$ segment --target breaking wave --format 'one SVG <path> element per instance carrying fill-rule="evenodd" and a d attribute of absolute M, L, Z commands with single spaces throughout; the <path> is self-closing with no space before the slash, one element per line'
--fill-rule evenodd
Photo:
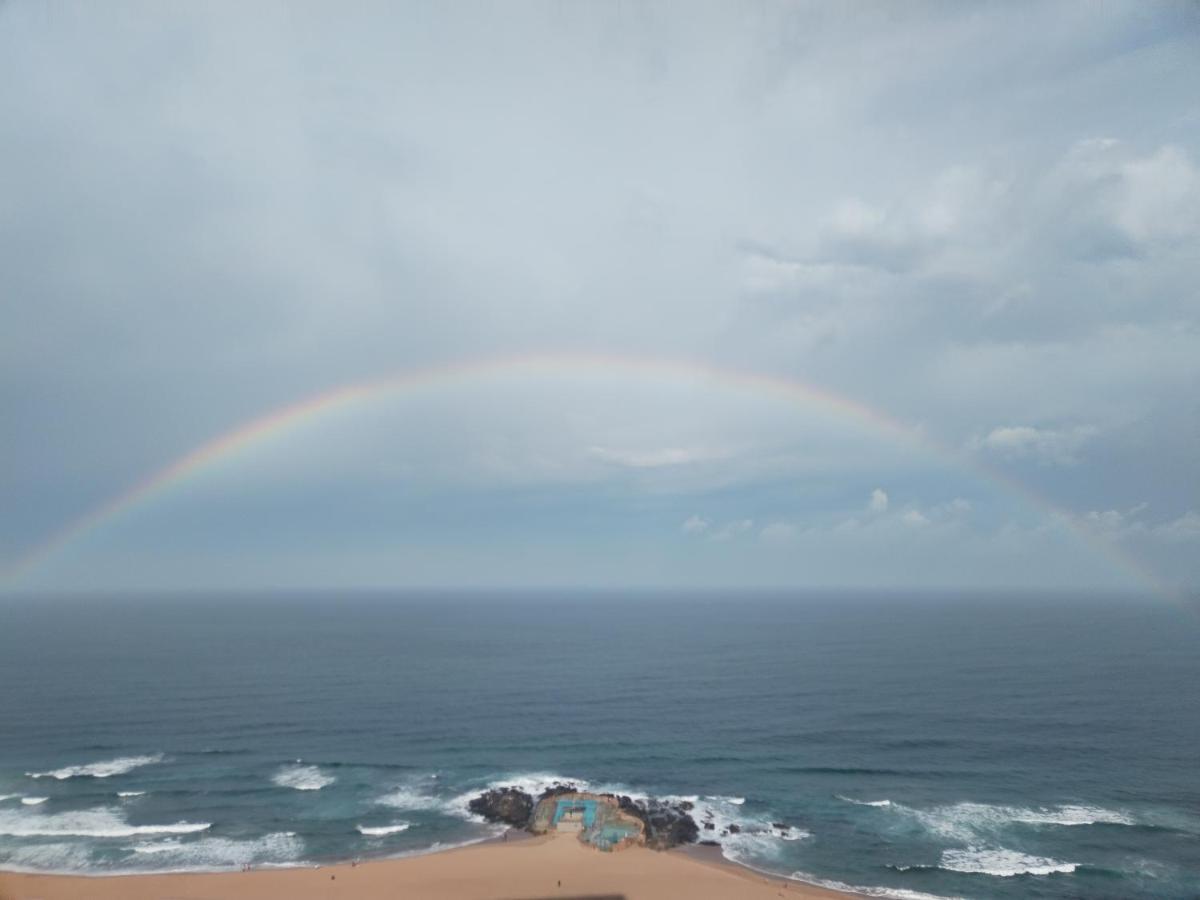
<path fill-rule="evenodd" d="M 50 798 L 46 797 L 23 797 L 21 800 L 22 805 L 29 806 L 35 806 L 46 802 Z"/>
<path fill-rule="evenodd" d="M 992 834 L 1015 825 L 1075 827 L 1102 824 L 1131 826 L 1138 823 L 1128 813 L 1091 806 L 1075 805 L 1029 808 L 966 802 L 956 804 L 931 808 L 927 810 L 914 809 L 897 804 L 890 805 L 900 813 L 911 816 L 931 831 L 944 837 L 970 845 L 976 844 L 979 836 Z"/>
<path fill-rule="evenodd" d="M 0 835 L 15 837 L 74 837 L 115 838 L 159 834 L 189 834 L 204 831 L 211 827 L 211 823 L 177 822 L 173 824 L 133 825 L 124 820 L 118 812 L 110 809 L 99 808 L 59 813 L 51 815 L 15 812 L 0 813 Z"/>
<path fill-rule="evenodd" d="M 369 826 L 357 825 L 356 827 L 359 832 L 365 836 L 383 836 L 403 832 L 409 829 L 410 824 L 406 822 L 402 822 L 391 825 L 383 826 Z"/>
<path fill-rule="evenodd" d="M 839 799 L 850 804 L 872 807 L 881 807 L 879 808 L 890 807 L 893 805 L 892 801 L 887 799 L 875 800 L 861 800 L 848 797 L 841 795 L 834 795 Z"/>
<path fill-rule="evenodd" d="M 284 767 L 272 776 L 272 782 L 279 786 L 304 791 L 312 791 L 319 790 L 335 782 L 337 777 L 323 773 L 317 766 L 293 765 Z"/>
<path fill-rule="evenodd" d="M 965 873 L 982 874 L 999 877 L 1011 877 L 1019 875 L 1047 875 L 1059 873 L 1068 874 L 1076 870 L 1077 864 L 1029 855 L 1016 851 L 1000 848 L 969 847 L 964 849 L 949 849 L 942 852 L 940 866 L 943 870 Z"/>
<path fill-rule="evenodd" d="M 124 757 L 92 763 L 65 767 L 45 772 L 26 772 L 27 776 L 36 779 L 46 777 L 62 780 L 79 777 L 105 778 L 123 774 L 143 766 L 159 763 L 163 761 L 165 755 L 159 754 Z"/>

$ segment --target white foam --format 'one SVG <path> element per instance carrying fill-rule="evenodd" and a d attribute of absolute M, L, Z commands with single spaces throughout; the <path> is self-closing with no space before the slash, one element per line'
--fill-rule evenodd
<path fill-rule="evenodd" d="M 393 807 L 399 809 L 413 811 L 421 810 L 459 812 L 454 800 L 445 800 L 422 791 L 418 786 L 400 786 L 390 792 L 375 799 L 375 804 Z M 465 815 L 466 807 L 464 802 L 461 812 Z M 475 797 L 474 792 L 466 798 Z"/>
<path fill-rule="evenodd" d="M 1048 824 L 1066 826 L 1078 826 L 1100 824 L 1134 825 L 1136 821 L 1126 813 L 1089 806 L 1062 806 L 1051 809 L 1023 810 L 1019 809 L 1011 810 L 1014 822 L 1037 824 Z"/>
<path fill-rule="evenodd" d="M 1011 877 L 1019 875 L 1045 875 L 1074 872 L 1078 864 L 1058 861 L 1053 859 L 1028 855 L 1017 851 L 1000 848 L 968 847 L 964 849 L 949 849 L 942 852 L 940 868 L 961 873 L 984 874 L 999 877 Z"/>
<path fill-rule="evenodd" d="M 1097 807 L 1074 805 L 1051 807 L 1026 808 L 966 802 L 920 810 L 892 803 L 895 811 L 912 816 L 930 830 L 944 837 L 970 845 L 978 844 L 978 837 L 992 835 L 1014 824 L 1075 827 L 1099 824 L 1134 825 L 1136 821 L 1126 813 Z"/>
<path fill-rule="evenodd" d="M 410 824 L 406 822 L 402 822 L 391 825 L 385 826 L 369 826 L 357 825 L 356 827 L 359 832 L 365 836 L 383 836 L 402 832 L 408 830 Z"/>
<path fill-rule="evenodd" d="M 22 805 L 31 806 L 39 805 L 44 803 L 50 798 L 46 797 L 23 797 L 21 800 Z"/>
<path fill-rule="evenodd" d="M 162 762 L 164 758 L 163 754 L 159 754 L 125 757 L 81 765 L 71 766 L 40 773 L 26 772 L 27 776 L 33 778 L 51 777 L 60 780 L 64 780 L 75 777 L 86 777 L 105 778 L 123 774 L 143 766 Z"/>
<path fill-rule="evenodd" d="M 118 811 L 104 808 L 72 811 L 55 814 L 25 813 L 18 811 L 0 812 L 0 835 L 15 837 L 79 837 L 112 838 L 159 834 L 188 834 L 208 830 L 212 823 L 199 823 L 179 822 L 172 824 L 144 825 L 132 825 L 123 819 Z"/>
<path fill-rule="evenodd" d="M 874 800 L 862 800 L 851 798 L 841 795 L 834 795 L 839 799 L 850 804 L 872 807 L 878 807 L 883 808 L 893 806 L 892 801 L 888 799 Z"/>
<path fill-rule="evenodd" d="M 272 776 L 272 782 L 279 786 L 305 791 L 319 790 L 335 782 L 337 778 L 324 773 L 316 766 L 295 765 L 283 767 Z"/>
<path fill-rule="evenodd" d="M 16 794 L 0 794 L 0 802 L 2 802 L 11 799 L 16 799 L 22 795 Z"/>
<path fill-rule="evenodd" d="M 811 836 L 810 832 L 794 826 L 776 828 L 769 813 L 748 814 L 743 811 L 744 798 L 736 797 L 709 796 L 694 801 L 691 815 L 700 829 L 699 840 L 715 840 L 720 843 L 723 855 L 732 860 L 742 863 L 779 857 L 784 842 L 802 840 Z M 730 826 L 737 826 L 738 832 L 734 833 Z"/>
<path fill-rule="evenodd" d="M 158 841 L 140 843 L 129 848 L 136 858 L 150 856 L 156 871 L 186 870 L 195 871 L 235 868 L 248 864 L 267 866 L 287 865 L 297 862 L 304 849 L 303 841 L 291 832 L 275 832 L 256 839 L 242 840 L 212 836 L 189 840 L 174 838 Z"/>
<path fill-rule="evenodd" d="M 43 872 L 76 872 L 89 870 L 93 863 L 90 847 L 84 842 L 60 842 L 58 843 L 12 844 L 4 848 L 0 857 L 4 869 L 10 871 Z"/>
<path fill-rule="evenodd" d="M 121 791 L 116 793 L 119 798 L 130 798 L 140 796 L 142 796 L 147 792 L 143 791 Z"/>
<path fill-rule="evenodd" d="M 890 900 L 964 900 L 964 897 L 936 895 L 909 889 L 877 886 L 856 886 L 834 880 L 821 879 L 803 872 L 798 871 L 791 874 L 791 879 L 835 891 L 863 896 L 879 898 L 890 898 Z"/>

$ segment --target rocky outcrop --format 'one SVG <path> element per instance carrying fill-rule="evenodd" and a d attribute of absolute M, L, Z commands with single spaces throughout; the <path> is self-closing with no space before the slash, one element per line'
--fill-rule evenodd
<path fill-rule="evenodd" d="M 695 821 L 682 804 L 674 804 L 658 800 L 634 801 L 628 796 L 617 797 L 621 810 L 641 820 L 645 826 L 644 833 L 646 846 L 654 849 L 663 850 L 684 844 L 697 842 L 700 831 Z"/>
<path fill-rule="evenodd" d="M 617 802 L 618 809 L 643 822 L 645 845 L 653 849 L 665 850 L 678 845 L 697 842 L 701 829 L 689 813 L 693 806 L 689 801 L 670 802 L 655 800 L 635 800 L 627 796 L 601 795 Z M 579 788 L 570 783 L 556 783 L 541 792 L 536 799 L 518 788 L 504 787 L 489 790 L 470 800 L 468 806 L 471 812 L 490 822 L 507 824 L 519 828 L 529 828 L 536 802 L 554 796 L 577 793 Z"/>
<path fill-rule="evenodd" d="M 534 805 L 533 798 L 527 793 L 511 786 L 489 790 L 469 801 L 468 807 L 472 813 L 479 815 L 489 822 L 507 824 L 514 827 L 523 828 L 529 824 Z"/>

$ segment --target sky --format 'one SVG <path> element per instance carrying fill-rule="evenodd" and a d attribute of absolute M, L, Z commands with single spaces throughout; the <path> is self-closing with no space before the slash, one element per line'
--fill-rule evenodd
<path fill-rule="evenodd" d="M 1166 590 L 1200 586 L 1200 6 L 1187 3 L 660 3 L 54 4 L 12 1 L 0 8 L 0 590 L 599 586 Z M 258 433 L 129 495 L 209 442 L 328 390 L 391 383 Z"/>

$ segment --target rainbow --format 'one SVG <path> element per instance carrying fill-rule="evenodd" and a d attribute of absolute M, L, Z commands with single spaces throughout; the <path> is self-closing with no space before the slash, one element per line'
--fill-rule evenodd
<path fill-rule="evenodd" d="M 707 379 L 736 388 L 778 396 L 862 424 L 883 435 L 915 447 L 955 467 L 974 471 L 979 477 L 1065 525 L 1086 545 L 1160 594 L 1171 595 L 1171 589 L 1124 550 L 1078 524 L 1070 514 L 1007 475 L 936 442 L 917 429 L 856 400 L 813 385 L 783 377 L 720 366 L 701 361 L 593 353 L 540 353 L 486 358 L 442 364 L 335 387 L 274 410 L 211 439 L 138 481 L 132 487 L 76 518 L 36 546 L 12 567 L 4 579 L 13 584 L 41 567 L 68 546 L 214 466 L 290 428 L 340 410 L 398 392 L 450 382 L 507 373 L 549 375 L 562 373 L 613 372 L 656 378 Z"/>

